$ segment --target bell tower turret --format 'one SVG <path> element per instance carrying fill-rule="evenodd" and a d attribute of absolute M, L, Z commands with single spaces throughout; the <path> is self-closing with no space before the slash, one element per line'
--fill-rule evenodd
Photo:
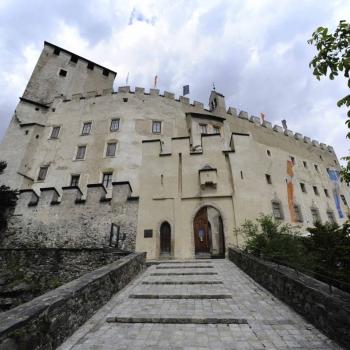
<path fill-rule="evenodd" d="M 209 99 L 209 105 L 210 111 L 211 111 L 217 114 L 222 115 L 226 113 L 225 99 L 224 95 L 221 94 L 214 90 L 212 90 Z"/>

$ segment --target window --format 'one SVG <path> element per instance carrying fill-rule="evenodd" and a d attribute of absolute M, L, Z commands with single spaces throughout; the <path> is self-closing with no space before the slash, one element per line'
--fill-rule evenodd
<path fill-rule="evenodd" d="M 314 164 L 314 167 L 317 172 L 319 172 L 319 169 L 317 164 Z"/>
<path fill-rule="evenodd" d="M 321 154 L 320 156 L 319 156 L 321 161 L 323 161 L 323 158 Z"/>
<path fill-rule="evenodd" d="M 72 55 L 70 59 L 71 62 L 76 63 L 78 62 L 78 56 L 74 55 Z"/>
<path fill-rule="evenodd" d="M 152 133 L 156 134 L 160 134 L 161 132 L 161 121 L 153 121 L 152 124 Z"/>
<path fill-rule="evenodd" d="M 276 219 L 281 220 L 283 219 L 282 209 L 281 208 L 281 204 L 278 202 L 277 201 L 273 201 L 272 204 L 273 217 Z"/>
<path fill-rule="evenodd" d="M 114 157 L 116 152 L 116 142 L 112 142 L 107 144 L 106 155 L 108 157 Z"/>
<path fill-rule="evenodd" d="M 43 166 L 41 167 L 40 167 L 38 176 L 37 180 L 40 181 L 44 181 L 46 177 L 48 169 L 48 166 Z"/>
<path fill-rule="evenodd" d="M 327 173 L 329 174 L 329 168 L 326 168 Z"/>
<path fill-rule="evenodd" d="M 76 157 L 77 160 L 83 160 L 85 157 L 86 150 L 86 146 L 78 146 Z"/>
<path fill-rule="evenodd" d="M 115 118 L 117 119 L 113 119 L 111 120 L 110 131 L 114 132 L 118 130 L 119 130 L 119 126 L 120 120 L 119 118 Z"/>
<path fill-rule="evenodd" d="M 301 211 L 300 206 L 296 204 L 294 204 L 294 208 L 295 218 L 297 222 L 303 222 L 303 219 Z"/>
<path fill-rule="evenodd" d="M 105 172 L 107 173 L 103 173 L 103 177 L 102 182 L 105 188 L 109 188 L 112 184 L 112 179 L 113 173 L 111 172 Z"/>
<path fill-rule="evenodd" d="M 94 69 L 94 63 L 90 62 L 88 62 L 87 69 L 92 70 Z"/>
<path fill-rule="evenodd" d="M 103 73 L 102 74 L 107 77 L 108 77 L 109 73 L 110 72 L 106 69 L 103 69 Z"/>
<path fill-rule="evenodd" d="M 295 165 L 295 158 L 292 156 L 290 156 L 290 159 L 293 165 Z"/>
<path fill-rule="evenodd" d="M 60 69 L 59 74 L 60 76 L 65 77 L 66 77 L 67 73 L 67 71 L 62 69 Z"/>
<path fill-rule="evenodd" d="M 305 184 L 304 183 L 300 183 L 301 191 L 304 193 L 308 192 L 306 190 Z"/>
<path fill-rule="evenodd" d="M 328 210 L 327 213 L 328 221 L 331 223 L 336 223 L 336 221 L 334 213 L 332 210 Z"/>
<path fill-rule="evenodd" d="M 308 168 L 307 163 L 306 161 L 303 161 L 303 164 L 304 168 Z"/>
<path fill-rule="evenodd" d="M 207 125 L 205 124 L 201 124 L 199 125 L 200 129 L 200 133 L 203 134 L 207 134 Z"/>
<path fill-rule="evenodd" d="M 270 150 L 267 150 L 267 155 L 270 156 L 271 156 L 271 154 Z"/>
<path fill-rule="evenodd" d="M 317 187 L 315 186 L 313 186 L 313 190 L 315 195 L 319 196 L 319 192 Z"/>
<path fill-rule="evenodd" d="M 240 171 L 240 176 L 242 180 L 243 178 L 243 173 L 244 172 Z"/>
<path fill-rule="evenodd" d="M 311 210 L 312 220 L 314 224 L 317 222 L 321 222 L 321 220 L 319 212 L 320 211 L 316 208 L 311 208 Z"/>
<path fill-rule="evenodd" d="M 59 55 L 61 50 L 59 48 L 55 47 L 53 52 L 55 56 L 56 54 L 58 56 Z"/>
<path fill-rule="evenodd" d="M 78 174 L 74 174 L 76 175 L 71 175 L 70 187 L 71 186 L 79 186 L 80 175 Z"/>
<path fill-rule="evenodd" d="M 214 134 L 220 134 L 220 127 L 216 126 L 213 127 Z"/>
<path fill-rule="evenodd" d="M 83 124 L 82 135 L 89 135 L 91 133 L 91 129 L 92 123 L 90 122 L 86 122 Z"/>
<path fill-rule="evenodd" d="M 326 197 L 329 197 L 329 193 L 327 189 L 324 189 L 324 194 L 325 192 Z"/>
<path fill-rule="evenodd" d="M 266 181 L 268 184 L 272 184 L 271 177 L 269 174 L 265 174 Z"/>
<path fill-rule="evenodd" d="M 348 206 L 346 199 L 344 195 L 340 195 L 340 196 L 342 200 L 344 205 L 347 206 Z"/>
<path fill-rule="evenodd" d="M 52 130 L 50 138 L 53 139 L 57 139 L 60 131 L 60 127 L 58 126 L 56 126 L 52 128 Z"/>

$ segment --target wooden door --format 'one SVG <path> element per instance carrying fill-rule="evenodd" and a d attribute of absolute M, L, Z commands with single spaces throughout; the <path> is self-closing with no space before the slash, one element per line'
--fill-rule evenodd
<path fill-rule="evenodd" d="M 160 229 L 160 253 L 171 253 L 171 228 L 169 223 L 167 222 L 163 222 Z"/>
<path fill-rule="evenodd" d="M 209 229 L 207 213 L 207 208 L 205 207 L 198 211 L 195 217 L 193 225 L 194 225 L 194 233 L 195 249 L 195 253 L 209 253 L 210 251 L 209 233 Z"/>

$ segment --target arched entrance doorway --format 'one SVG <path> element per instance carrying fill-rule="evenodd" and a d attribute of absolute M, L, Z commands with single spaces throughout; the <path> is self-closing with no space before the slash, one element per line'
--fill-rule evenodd
<path fill-rule="evenodd" d="M 170 255 L 171 253 L 171 228 L 169 223 L 165 221 L 165 222 L 162 223 L 160 229 L 160 254 L 166 255 Z"/>
<path fill-rule="evenodd" d="M 194 229 L 194 235 L 195 253 L 197 257 L 224 257 L 225 253 L 225 241 L 224 236 L 222 219 L 219 211 L 213 207 L 209 206 L 205 206 L 200 209 L 197 213 L 194 219 L 193 225 Z"/>

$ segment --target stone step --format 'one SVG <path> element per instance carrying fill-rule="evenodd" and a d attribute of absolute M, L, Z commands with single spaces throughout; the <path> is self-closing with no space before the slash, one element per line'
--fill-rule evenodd
<path fill-rule="evenodd" d="M 217 294 L 131 294 L 130 293 L 129 298 L 136 299 L 228 299 L 232 298 L 232 295 L 228 294 L 221 294 L 215 293 Z"/>
<path fill-rule="evenodd" d="M 218 273 L 216 272 L 179 272 L 166 272 L 162 273 L 160 272 L 158 273 L 150 273 L 151 276 L 181 276 L 198 275 L 196 276 L 203 275 L 218 275 Z"/>
<path fill-rule="evenodd" d="M 211 285 L 215 284 L 215 285 L 219 284 L 223 284 L 223 282 L 221 281 L 195 281 L 191 280 L 193 281 L 145 281 L 140 284 L 149 285 L 198 285 Z"/>
<path fill-rule="evenodd" d="M 248 321 L 246 319 L 234 318 L 221 318 L 213 317 L 209 318 L 193 317 L 151 317 L 153 318 L 147 317 L 120 317 L 110 316 L 105 320 L 110 323 L 152 323 L 175 324 L 248 324 Z"/>
<path fill-rule="evenodd" d="M 153 265 L 171 264 L 212 264 L 212 261 L 210 260 L 182 260 L 184 261 L 178 260 L 150 260 L 146 262 Z"/>
<path fill-rule="evenodd" d="M 205 265 L 201 266 L 156 266 L 156 269 L 180 269 L 191 268 L 195 269 L 200 268 L 213 268 L 213 266 L 209 265 Z"/>

